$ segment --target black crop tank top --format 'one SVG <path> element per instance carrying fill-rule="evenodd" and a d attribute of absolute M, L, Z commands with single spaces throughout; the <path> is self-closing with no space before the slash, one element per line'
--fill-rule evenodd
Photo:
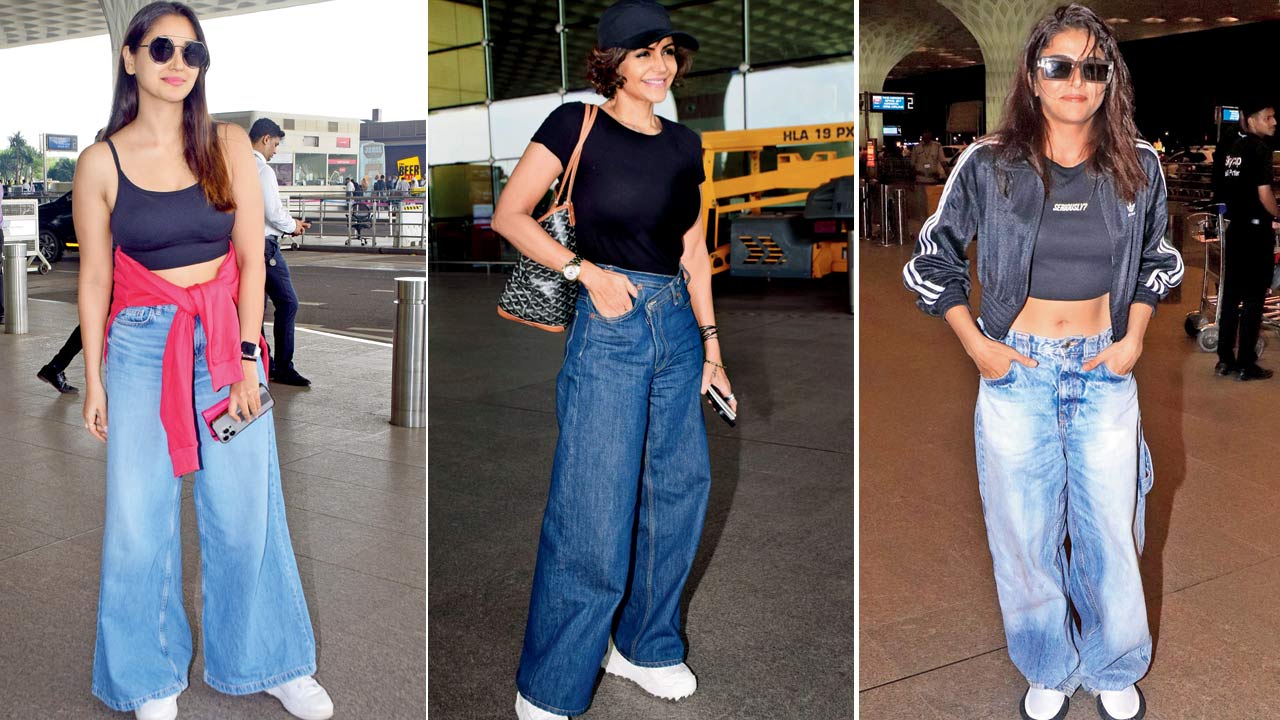
<path fill-rule="evenodd" d="M 123 174 L 117 152 L 111 140 L 107 138 L 118 172 L 118 186 L 116 202 L 109 221 L 114 246 L 118 246 L 131 258 L 152 271 L 192 265 L 220 258 L 228 253 L 235 212 L 220 212 L 210 205 L 199 183 L 178 191 L 152 191 L 137 187 Z"/>

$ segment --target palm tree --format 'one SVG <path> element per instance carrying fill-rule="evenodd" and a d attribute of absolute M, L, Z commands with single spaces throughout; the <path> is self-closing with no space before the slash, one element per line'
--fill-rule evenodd
<path fill-rule="evenodd" d="M 30 177 L 34 172 L 37 156 L 35 149 L 31 147 L 23 136 L 21 132 L 16 132 L 8 138 L 11 161 L 15 167 L 16 176 Z M 29 172 L 25 171 L 30 168 Z"/>

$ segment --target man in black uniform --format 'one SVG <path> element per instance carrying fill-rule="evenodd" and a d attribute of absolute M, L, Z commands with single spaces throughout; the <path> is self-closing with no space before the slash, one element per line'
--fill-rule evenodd
<path fill-rule="evenodd" d="M 1275 105 L 1270 101 L 1255 99 L 1241 105 L 1241 126 L 1245 134 L 1228 149 L 1222 164 L 1220 183 L 1222 201 L 1226 203 L 1226 216 L 1230 221 L 1223 250 L 1225 254 L 1224 272 L 1219 293 L 1220 321 L 1218 350 L 1219 360 L 1214 371 L 1219 375 L 1236 373 L 1241 381 L 1271 378 L 1273 371 L 1257 366 L 1256 345 L 1261 325 L 1263 305 L 1273 272 L 1275 235 L 1273 225 L 1280 212 L 1272 187 L 1273 178 L 1272 151 L 1267 140 L 1276 133 Z"/>

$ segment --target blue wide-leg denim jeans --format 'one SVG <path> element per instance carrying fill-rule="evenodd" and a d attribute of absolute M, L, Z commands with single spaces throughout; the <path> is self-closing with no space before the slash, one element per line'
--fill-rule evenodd
<path fill-rule="evenodd" d="M 623 606 L 613 638 L 618 651 L 634 665 L 661 668 L 682 662 L 686 651 L 680 635 L 680 598 L 700 539 L 710 486 L 710 467 L 700 391 L 704 355 L 684 278 L 611 269 L 626 274 L 640 290 L 630 311 L 614 319 L 598 315 L 585 288 L 580 294 L 557 383 L 557 415 L 560 431 L 539 546 L 528 619 L 517 680 L 520 693 L 537 707 L 559 714 L 578 715 L 586 711 L 619 605 Z"/>
<path fill-rule="evenodd" d="M 1123 690 L 1147 673 L 1152 647 L 1138 562 L 1144 538 L 1145 497 L 1152 483 L 1151 459 L 1141 432 L 1136 384 L 1132 375 L 1118 376 L 1103 364 L 1086 373 L 1081 365 L 1110 345 L 1110 330 L 1096 336 L 1049 339 L 1012 331 L 1003 342 L 1039 363 L 1034 369 L 1014 362 L 1005 377 L 981 381 L 975 416 L 976 457 L 986 525 L 1010 657 L 1032 686 L 1071 693 L 1082 684 L 1090 692 Z M 1063 542 L 1070 535 L 1070 558 Z"/>
<path fill-rule="evenodd" d="M 110 327 L 105 379 L 108 402 L 107 481 L 101 577 L 92 693 L 112 709 L 129 712 L 149 700 L 173 695 L 186 687 L 193 640 L 182 600 L 180 511 L 182 482 L 174 477 L 159 412 L 163 352 L 176 306 L 126 307 Z M 200 417 L 200 470 L 194 474 L 194 498 L 201 549 L 204 681 L 215 689 L 228 694 L 250 694 L 315 672 L 315 641 L 286 523 L 271 411 L 226 444 L 213 441 Z M 194 406 L 196 415 L 227 396 L 229 389 L 213 392 L 204 353 L 207 339 L 198 320 L 194 332 Z"/>

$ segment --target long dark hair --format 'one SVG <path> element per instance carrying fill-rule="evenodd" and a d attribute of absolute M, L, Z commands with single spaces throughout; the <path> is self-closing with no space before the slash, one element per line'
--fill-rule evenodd
<path fill-rule="evenodd" d="M 1135 143 L 1139 136 L 1133 117 L 1134 109 L 1132 81 L 1113 32 L 1103 19 L 1087 7 L 1072 4 L 1060 7 L 1040 21 L 1033 29 L 1023 51 L 1005 107 L 1002 123 L 994 134 L 999 144 L 998 156 L 1007 162 L 1028 161 L 1045 182 L 1046 194 L 1050 185 L 1045 147 L 1047 132 L 1047 122 L 1033 88 L 1037 60 L 1044 47 L 1059 33 L 1067 29 L 1081 29 L 1089 34 L 1106 59 L 1113 63 L 1113 72 L 1104 97 L 1091 125 L 1088 167 L 1093 173 L 1109 175 L 1122 199 L 1132 202 L 1146 181 Z"/>
<path fill-rule="evenodd" d="M 199 70 L 192 88 L 183 103 L 184 159 L 201 186 L 208 201 L 215 209 L 225 212 L 235 208 L 229 172 L 215 125 L 208 112 L 205 91 L 207 66 Z M 136 54 L 143 38 L 157 20 L 165 16 L 179 15 L 190 21 L 200 42 L 205 43 L 205 36 L 194 10 L 180 2 L 160 1 L 151 3 L 139 10 L 132 19 L 124 35 L 123 45 Z M 123 57 L 119 57 L 110 119 L 101 137 L 109 137 L 134 120 L 138 113 L 139 94 L 137 78 L 126 72 Z"/>

